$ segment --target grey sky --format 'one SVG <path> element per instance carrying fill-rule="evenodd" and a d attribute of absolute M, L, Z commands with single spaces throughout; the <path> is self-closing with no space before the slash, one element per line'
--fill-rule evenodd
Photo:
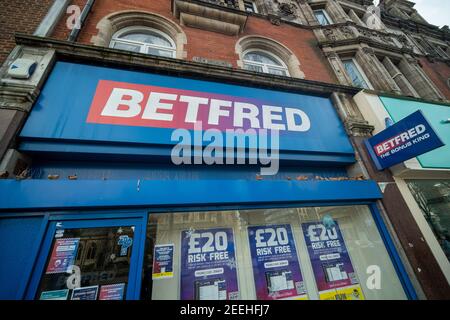
<path fill-rule="evenodd" d="M 411 0 L 416 3 L 415 7 L 421 16 L 426 19 L 428 23 L 441 27 L 445 25 L 450 25 L 450 0 Z"/>

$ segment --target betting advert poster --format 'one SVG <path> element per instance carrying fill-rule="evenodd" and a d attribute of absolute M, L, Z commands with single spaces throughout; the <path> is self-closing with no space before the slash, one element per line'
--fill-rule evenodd
<path fill-rule="evenodd" d="M 174 244 L 167 244 L 165 245 L 156 245 L 154 249 L 153 265 L 152 274 L 152 279 L 159 279 L 172 278 L 174 274 L 173 267 Z"/>
<path fill-rule="evenodd" d="M 321 221 L 301 224 L 303 231 L 315 279 L 319 294 L 321 300 L 347 300 L 352 299 L 359 300 L 363 300 L 364 298 L 359 282 L 346 247 L 338 222 L 334 220 L 332 224 L 327 226 Z"/>
<path fill-rule="evenodd" d="M 79 242 L 80 238 L 66 238 L 64 239 L 56 239 L 54 244 L 52 253 L 47 267 L 46 274 L 66 273 L 70 273 L 76 258 Z"/>
<path fill-rule="evenodd" d="M 248 227 L 248 233 L 257 299 L 261 300 L 296 299 L 307 299 L 306 289 L 304 281 L 302 276 L 292 230 L 290 225 L 286 224 L 284 225 L 254 226 Z"/>
<path fill-rule="evenodd" d="M 236 264 L 234 234 L 232 228 L 213 228 L 215 229 L 189 230 L 182 231 L 181 238 L 181 291 L 180 295 L 182 300 L 239 300 L 239 294 Z"/>

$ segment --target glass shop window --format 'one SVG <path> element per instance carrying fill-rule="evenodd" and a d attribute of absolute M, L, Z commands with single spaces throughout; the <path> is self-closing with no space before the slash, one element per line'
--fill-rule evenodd
<path fill-rule="evenodd" d="M 206 219 L 199 219 L 196 212 L 150 214 L 148 227 L 141 298 L 156 300 L 265 300 L 288 299 L 302 300 L 311 299 L 351 300 L 374 299 L 407 299 L 368 207 L 364 206 L 324 207 L 306 208 L 241 210 L 206 212 Z M 379 271 L 379 286 L 369 279 L 374 269 Z"/>
<path fill-rule="evenodd" d="M 42 300 L 125 300 L 128 281 L 132 243 L 134 236 L 134 227 L 106 227 L 104 228 L 87 228 L 59 230 L 55 236 L 36 298 Z"/>
<path fill-rule="evenodd" d="M 450 180 L 408 180 L 407 183 L 426 220 L 436 237 L 448 259 L 450 260 Z"/>

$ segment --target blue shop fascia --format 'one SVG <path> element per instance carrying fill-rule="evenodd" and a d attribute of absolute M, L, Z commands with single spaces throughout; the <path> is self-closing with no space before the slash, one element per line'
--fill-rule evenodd
<path fill-rule="evenodd" d="M 191 300 L 360 299 L 415 299 L 416 295 L 376 205 L 382 195 L 375 181 L 351 179 L 346 169 L 356 163 L 354 150 L 328 94 L 251 87 L 246 83 L 203 79 L 149 70 L 144 71 L 58 59 L 53 66 L 41 91 L 17 137 L 17 151 L 31 159 L 30 166 L 15 178 L 0 180 L 0 299 L 80 300 L 186 299 Z M 229 153 L 219 147 L 227 142 L 227 132 L 237 132 L 237 139 L 244 134 L 235 129 L 250 130 L 239 152 Z M 267 175 L 260 169 L 276 165 L 271 148 L 279 150 L 279 170 Z M 377 287 L 377 274 L 382 274 L 383 286 Z"/>

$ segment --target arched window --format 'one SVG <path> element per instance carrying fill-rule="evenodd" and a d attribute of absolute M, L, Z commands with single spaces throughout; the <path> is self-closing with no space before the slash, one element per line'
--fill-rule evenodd
<path fill-rule="evenodd" d="M 243 59 L 244 65 L 244 69 L 259 72 L 273 74 L 278 75 L 289 76 L 288 69 L 281 59 L 280 59 L 274 55 L 264 51 L 258 50 L 252 50 L 245 53 Z"/>
<path fill-rule="evenodd" d="M 112 48 L 148 54 L 165 57 L 176 58 L 176 46 L 173 40 L 166 34 L 156 29 L 145 27 L 128 27 L 117 32 L 113 37 L 110 45 Z"/>

